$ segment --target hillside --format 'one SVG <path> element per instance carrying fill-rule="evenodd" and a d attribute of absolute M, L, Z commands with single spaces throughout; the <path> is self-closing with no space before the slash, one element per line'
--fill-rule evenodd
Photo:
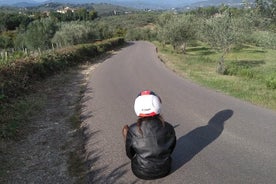
<path fill-rule="evenodd" d="M 242 0 L 210 0 L 206 1 L 202 1 L 194 3 L 188 6 L 193 7 L 199 7 L 214 6 L 218 6 L 223 4 L 231 6 L 239 6 L 245 2 Z M 254 0 L 248 0 L 248 3 L 252 3 L 256 1 Z"/>
<path fill-rule="evenodd" d="M 188 0 L 184 1 L 174 0 L 170 1 L 150 0 L 141 0 L 137 1 L 129 0 L 81 0 L 77 1 L 73 0 L 55 0 L 41 1 L 35 0 L 37 1 L 31 0 L 3 0 L 5 1 L 0 1 L 0 6 L 9 5 L 9 6 L 26 7 L 37 6 L 43 4 L 49 4 L 53 3 L 64 4 L 72 4 L 76 5 L 76 4 L 80 5 L 87 4 L 112 4 L 114 5 L 126 7 L 138 9 L 167 9 L 176 8 L 191 7 L 214 6 L 225 4 L 232 6 L 239 6 L 242 2 L 243 4 L 243 0 Z M 256 0 L 248 0 L 248 2 L 253 2 Z"/>
<path fill-rule="evenodd" d="M 85 8 L 88 10 L 95 10 L 98 14 L 99 16 L 103 16 L 112 14 L 115 12 L 114 11 L 119 13 L 122 12 L 133 12 L 138 10 L 134 10 L 136 9 L 121 6 L 104 3 L 96 4 L 92 3 L 88 4 L 72 4 L 68 3 L 64 4 L 60 3 L 55 3 L 51 2 L 53 3 L 48 3 L 42 4 L 35 6 L 31 6 L 27 7 L 23 10 L 20 7 L 0 7 L 1 11 L 1 12 L 8 11 L 13 11 L 13 12 L 19 9 L 20 8 L 20 11 L 40 11 L 40 12 L 47 11 L 55 11 L 63 8 L 68 6 L 69 7 L 75 9 L 81 8 Z"/>

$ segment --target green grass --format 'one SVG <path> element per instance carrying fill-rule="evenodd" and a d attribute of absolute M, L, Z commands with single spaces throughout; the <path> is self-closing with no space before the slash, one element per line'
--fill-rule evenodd
<path fill-rule="evenodd" d="M 240 48 L 234 48 L 225 58 L 226 71 L 224 75 L 218 74 L 216 71 L 217 64 L 221 54 L 215 51 L 203 44 L 198 44 L 192 47 L 188 47 L 186 55 L 175 52 L 172 47 L 168 45 L 164 46 L 157 42 L 153 43 L 158 47 L 159 56 L 167 66 L 180 75 L 191 79 L 202 85 L 215 89 L 224 93 L 250 102 L 257 105 L 276 110 L 276 54 L 275 50 L 262 49 L 262 48 L 250 46 L 244 46 Z"/>

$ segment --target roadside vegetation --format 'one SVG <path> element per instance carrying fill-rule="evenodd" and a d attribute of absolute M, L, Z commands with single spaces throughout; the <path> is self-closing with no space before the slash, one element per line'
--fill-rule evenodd
<path fill-rule="evenodd" d="M 35 84 L 54 74 L 65 71 L 69 68 L 92 61 L 91 58 L 95 58 L 110 50 L 120 47 L 125 43 L 121 33 L 117 30 L 101 22 L 94 20 L 99 17 L 97 13 L 93 8 L 87 9 L 80 7 L 73 12 L 69 11 L 64 14 L 53 11 L 46 15 L 44 11 L 31 10 L 20 14 L 14 9 L 1 12 L 0 21 L 0 103 L 0 135 L 1 139 L 16 139 L 21 133 L 32 114 L 37 113 L 43 106 L 43 99 L 39 97 L 36 101 L 26 96 L 36 91 Z M 56 8 L 55 4 L 50 5 Z"/>
<path fill-rule="evenodd" d="M 1 137 L 9 137 L 9 132 L 15 132 L 16 127 L 11 131 L 6 127 L 13 127 L 5 116 L 7 109 L 17 111 L 9 103 L 17 99 L 26 93 L 32 91 L 32 82 L 41 80 L 50 75 L 64 70 L 68 67 L 75 65 L 115 47 L 123 43 L 123 40 L 147 40 L 152 42 L 157 46 L 160 57 L 166 64 L 182 75 L 193 79 L 202 84 L 216 89 L 237 97 L 268 108 L 276 109 L 276 64 L 275 60 L 276 34 L 275 1 L 269 0 L 256 0 L 254 5 L 245 3 L 242 7 L 236 8 L 225 6 L 200 8 L 188 11 L 160 11 L 146 12 L 142 11 L 128 12 L 115 12 L 102 7 L 98 9 L 104 9 L 104 13 L 98 12 L 92 6 L 82 7 L 74 11 L 69 11 L 63 14 L 52 10 L 48 15 L 44 12 L 32 10 L 19 14 L 14 11 L 2 12 L 0 17 L 0 85 Z M 56 8 L 56 4 L 50 5 Z"/>
<path fill-rule="evenodd" d="M 221 75 L 216 72 L 218 63 L 217 59 L 219 58 L 221 53 L 215 51 L 211 48 L 201 43 L 187 48 L 187 52 L 185 55 L 176 53 L 171 46 L 162 46 L 159 42 L 154 42 L 159 49 L 159 56 L 162 61 L 180 75 L 194 80 L 203 85 L 217 90 L 222 92 L 264 107 L 276 110 L 275 73 L 276 69 L 275 58 L 276 57 L 275 50 L 269 49 L 264 50 L 258 47 L 253 47 L 251 46 L 236 50 L 235 49 L 225 57 L 225 74 Z"/>
<path fill-rule="evenodd" d="M 202 8 L 183 13 L 166 12 L 159 15 L 157 21 L 151 28 L 139 28 L 140 32 L 129 35 L 128 39 L 142 39 L 148 37 L 144 35 L 146 29 L 148 29 L 150 40 L 157 46 L 161 60 L 175 71 L 181 75 L 192 79 L 203 85 L 216 89 L 225 93 L 264 107 L 276 110 L 276 66 L 275 53 L 276 45 L 275 38 L 276 24 L 275 8 L 276 6 L 275 1 L 263 1 L 259 0 L 254 6 L 247 4 L 240 8 L 234 8 L 225 6 Z"/>
<path fill-rule="evenodd" d="M 151 12 L 135 11 L 119 7 L 118 11 L 114 11 L 114 6 L 107 5 L 74 7 L 75 11 L 68 11 L 64 13 L 57 13 L 56 10 L 62 6 L 51 2 L 47 8 L 52 8 L 49 14 L 45 14 L 45 6 L 29 9 L 22 12 L 22 9 L 1 8 L 0 21 L 0 141 L 20 139 L 21 135 L 24 135 L 31 117 L 43 109 L 47 101 L 46 96 L 35 94 L 38 82 L 43 82 L 46 78 L 87 62 L 94 62 L 90 60 L 123 45 L 125 41 L 142 40 L 150 41 L 156 45 L 160 59 L 169 67 L 180 75 L 192 79 L 200 84 L 264 107 L 276 110 L 276 17 L 275 12 L 276 4 L 275 0 L 256 0 L 254 5 L 245 3 L 242 7 L 236 8 L 225 6 L 200 8 L 188 11 L 155 11 Z M 78 154 L 72 153 L 69 159 L 69 170 L 74 174 L 82 171 Z M 74 129 L 78 128 L 80 120 L 80 100 L 75 105 L 76 109 L 70 120 Z M 4 175 L 10 166 L 9 161 L 3 161 L 0 170 L 0 177 Z"/>

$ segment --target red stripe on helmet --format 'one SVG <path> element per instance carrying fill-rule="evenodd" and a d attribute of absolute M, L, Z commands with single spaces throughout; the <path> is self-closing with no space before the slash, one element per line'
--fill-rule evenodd
<path fill-rule="evenodd" d="M 148 117 L 157 115 L 157 113 L 153 112 L 146 114 L 141 113 L 140 112 L 139 117 Z"/>
<path fill-rule="evenodd" d="M 147 91 L 142 91 L 141 93 L 141 97 L 143 95 L 150 95 L 152 92 L 149 90 L 145 90 Z"/>

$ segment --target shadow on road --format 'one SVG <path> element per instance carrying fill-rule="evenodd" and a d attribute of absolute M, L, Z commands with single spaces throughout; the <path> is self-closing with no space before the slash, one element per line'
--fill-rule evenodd
<path fill-rule="evenodd" d="M 87 85 L 89 81 L 87 81 L 85 90 L 81 99 L 81 105 L 78 107 L 81 111 L 80 117 L 81 125 L 80 131 L 82 135 L 82 144 L 79 146 L 83 147 L 78 151 L 78 155 L 81 166 L 84 166 L 79 172 L 78 178 L 76 183 L 81 183 L 92 184 L 96 183 L 103 184 L 108 184 L 123 183 L 119 180 L 129 171 L 129 166 L 130 162 L 123 163 L 116 168 L 110 169 L 108 165 L 102 164 L 101 166 L 100 162 L 104 159 L 102 155 L 103 148 L 99 144 L 97 136 L 102 131 L 93 129 L 93 124 L 92 119 L 97 112 L 90 110 L 89 104 L 92 103 L 93 97 L 93 89 Z M 120 47 L 118 47 L 113 50 L 93 59 L 93 63 L 96 64 L 103 63 L 119 51 L 130 46 L 134 44 L 134 42 L 127 42 Z M 135 184 L 138 180 L 135 180 L 129 184 Z M 87 147 L 92 148 L 91 150 Z"/>
<path fill-rule="evenodd" d="M 88 124 L 83 124 L 81 130 L 82 134 L 83 146 L 82 154 L 80 155 L 82 163 L 85 167 L 82 173 L 80 180 L 75 183 L 81 183 L 92 184 L 96 183 L 103 184 L 111 184 L 122 183 L 121 179 L 128 171 L 130 162 L 123 163 L 116 168 L 110 170 L 109 166 L 107 165 L 98 166 L 102 159 L 103 159 L 102 154 L 102 146 L 99 146 L 100 144 L 97 137 L 101 132 L 100 130 L 95 130 L 90 128 Z M 93 115 L 92 111 L 87 110 L 87 111 L 82 113 L 81 120 L 84 122 L 88 121 Z M 132 184 L 136 184 L 136 181 L 133 181 Z M 81 106 L 85 109 L 86 109 L 86 106 Z M 88 147 L 92 148 L 94 149 L 88 149 Z M 91 99 L 92 97 L 87 98 Z"/>
<path fill-rule="evenodd" d="M 179 138 L 177 141 L 176 147 L 174 151 L 172 156 L 173 160 L 172 167 L 172 172 L 176 171 L 178 169 L 188 162 L 197 154 L 216 139 L 220 136 L 224 128 L 224 123 L 233 115 L 233 111 L 228 109 L 227 110 L 223 110 L 218 112 L 211 118 L 206 126 L 199 127 L 193 130 L 187 134 Z"/>
<path fill-rule="evenodd" d="M 128 169 L 130 162 L 123 163 L 116 168 L 112 170 L 109 170 L 109 166 L 107 165 L 97 167 L 97 163 L 101 161 L 102 157 L 102 153 L 101 149 L 95 149 L 87 151 L 83 153 L 81 163 L 85 165 L 85 169 L 82 176 L 82 180 L 76 182 L 79 183 L 93 184 L 95 183 L 104 184 L 108 184 L 123 183 L 119 180 L 128 172 L 129 169 Z M 86 134 L 85 140 L 83 141 L 87 143 L 89 139 L 94 139 L 100 131 L 95 131 L 87 133 Z M 89 143 L 90 148 L 91 147 L 98 147 L 99 142 L 95 141 L 93 141 Z M 88 130 L 84 128 L 84 132 Z M 108 169 L 108 174 L 105 174 Z M 135 181 L 131 183 L 135 183 L 137 181 Z"/>

